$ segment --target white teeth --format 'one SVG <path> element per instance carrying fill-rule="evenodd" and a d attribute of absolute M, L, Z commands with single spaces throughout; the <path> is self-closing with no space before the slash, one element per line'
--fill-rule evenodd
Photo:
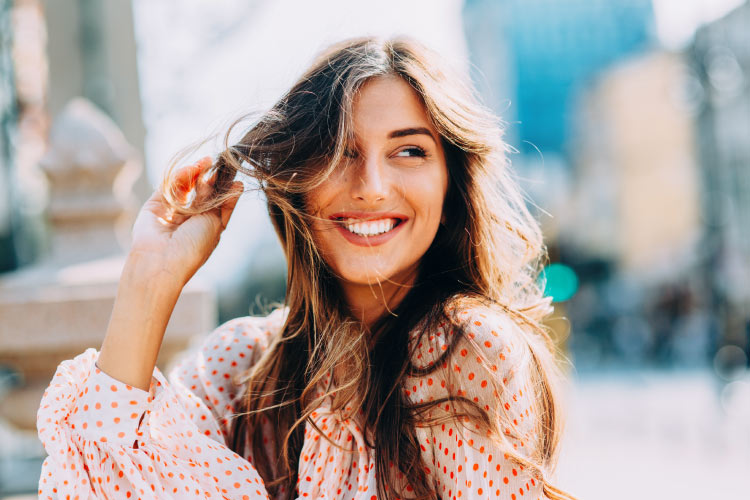
<path fill-rule="evenodd" d="M 385 233 L 393 229 L 397 223 L 397 219 L 383 219 L 374 221 L 354 222 L 358 219 L 352 219 L 350 218 L 343 221 L 344 227 L 353 233 L 363 236 L 373 236 Z"/>

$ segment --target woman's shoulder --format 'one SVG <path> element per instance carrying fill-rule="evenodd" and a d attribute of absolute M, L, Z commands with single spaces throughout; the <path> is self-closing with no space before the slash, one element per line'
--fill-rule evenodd
<path fill-rule="evenodd" d="M 172 366 L 180 367 L 187 362 L 191 364 L 200 364 L 206 368 L 212 368 L 208 373 L 221 368 L 209 366 L 215 364 L 232 363 L 232 367 L 244 368 L 255 363 L 270 346 L 281 330 L 286 319 L 288 308 L 277 308 L 265 316 L 249 316 L 239 317 L 226 321 L 206 336 L 202 337 L 194 344 L 180 355 Z"/>
<path fill-rule="evenodd" d="M 246 316 L 234 318 L 223 323 L 212 332 L 211 336 L 222 343 L 231 342 L 237 343 L 239 338 L 244 337 L 264 345 L 269 345 L 274 337 L 279 333 L 287 317 L 288 308 L 284 307 L 280 307 L 275 309 L 269 314 L 265 316 Z"/>
<path fill-rule="evenodd" d="M 499 370 L 501 366 L 517 363 L 526 352 L 524 338 L 526 334 L 524 327 L 508 310 L 499 305 L 483 299 L 464 295 L 456 295 L 447 300 L 443 307 L 443 317 L 439 322 L 415 332 L 418 343 L 415 347 L 414 363 L 418 366 L 424 367 L 440 362 L 447 363 L 449 358 L 456 360 L 470 356 L 479 358 L 492 369 Z"/>
<path fill-rule="evenodd" d="M 447 300 L 444 304 L 443 309 L 446 317 L 455 325 L 474 332 L 479 331 L 487 331 L 491 334 L 492 330 L 487 328 L 497 328 L 509 335 L 520 327 L 513 314 L 506 308 L 487 299 L 465 295 L 456 295 Z"/>

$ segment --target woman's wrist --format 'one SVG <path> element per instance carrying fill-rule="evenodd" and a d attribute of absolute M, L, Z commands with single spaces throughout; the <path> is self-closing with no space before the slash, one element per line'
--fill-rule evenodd
<path fill-rule="evenodd" d="M 99 368 L 110 376 L 125 383 L 144 390 L 148 390 L 153 371 L 167 325 L 184 283 L 184 279 L 165 267 L 160 259 L 154 259 L 153 254 L 133 253 L 128 255 L 121 277 L 110 320 L 97 364 Z"/>
<path fill-rule="evenodd" d="M 157 285 L 163 288 L 176 288 L 181 290 L 185 285 L 191 276 L 183 266 L 178 266 L 162 253 L 140 250 L 132 250 L 128 253 L 120 279 L 121 286 L 124 282 L 129 285 L 150 287 Z"/>

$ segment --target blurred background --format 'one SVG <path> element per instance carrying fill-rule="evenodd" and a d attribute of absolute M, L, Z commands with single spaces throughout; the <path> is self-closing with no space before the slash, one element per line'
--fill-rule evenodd
<path fill-rule="evenodd" d="M 750 141 L 750 2 L 737 0 L 383 0 L 378 2 L 234 0 L 204 2 L 197 0 L 0 0 L 0 498 L 34 498 L 44 452 L 34 430 L 39 399 L 58 363 L 102 342 L 134 214 L 178 150 L 208 138 L 190 158 L 219 152 L 228 126 L 238 116 L 270 107 L 325 45 L 350 36 L 407 34 L 431 46 L 472 77 L 484 99 L 504 120 L 513 166 L 543 226 L 550 257 L 543 279 L 556 308 L 548 323 L 569 362 L 566 388 L 568 423 L 557 474 L 558 486 L 583 499 L 750 498 Z M 259 195 L 245 194 L 216 252 L 185 290 L 171 320 L 159 362 L 160 368 L 223 320 L 258 311 L 284 294 L 284 261 Z"/>

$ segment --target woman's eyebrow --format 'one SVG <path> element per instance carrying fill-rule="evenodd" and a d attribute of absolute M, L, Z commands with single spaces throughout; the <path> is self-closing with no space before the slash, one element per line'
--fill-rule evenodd
<path fill-rule="evenodd" d="M 403 129 L 395 130 L 389 133 L 388 136 L 389 139 L 413 135 L 423 134 L 428 136 L 433 139 L 433 141 L 437 142 L 430 130 L 424 127 L 412 127 Z"/>

